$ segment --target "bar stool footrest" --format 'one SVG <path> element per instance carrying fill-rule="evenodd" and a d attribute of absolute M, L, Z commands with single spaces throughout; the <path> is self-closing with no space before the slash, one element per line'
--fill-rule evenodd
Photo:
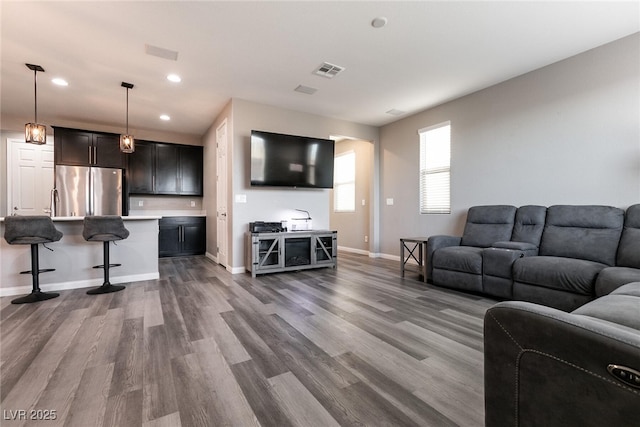
<path fill-rule="evenodd" d="M 52 268 L 50 269 L 39 269 L 38 272 L 39 273 L 55 271 L 56 270 Z M 32 274 L 32 270 L 28 270 L 26 271 L 22 271 L 18 274 Z"/>
<path fill-rule="evenodd" d="M 110 264 L 107 266 L 112 267 L 117 267 L 123 265 L 119 263 L 115 263 L 117 264 Z M 104 267 L 104 263 L 103 265 L 98 265 L 92 267 L 95 269 L 103 269 Z"/>

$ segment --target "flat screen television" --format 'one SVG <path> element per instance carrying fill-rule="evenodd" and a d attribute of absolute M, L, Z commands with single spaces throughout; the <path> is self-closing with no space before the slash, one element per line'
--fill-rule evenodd
<path fill-rule="evenodd" d="M 333 188 L 334 162 L 334 140 L 299 136 L 252 130 L 251 135 L 251 186 L 268 186 L 314 188 Z"/>

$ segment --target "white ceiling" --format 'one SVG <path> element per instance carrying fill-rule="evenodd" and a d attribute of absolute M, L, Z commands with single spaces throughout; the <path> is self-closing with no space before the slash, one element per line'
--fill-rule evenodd
<path fill-rule="evenodd" d="M 300 1 L 296 2 L 186 1 L 100 2 L 1 1 L 1 105 L 3 118 L 20 117 L 25 123 L 33 120 L 33 74 L 24 63 L 40 64 L 47 72 L 38 74 L 38 121 L 52 126 L 73 122 L 124 127 L 126 90 L 120 86 L 122 80 L 136 85 L 129 93 L 129 129 L 146 129 L 202 135 L 231 97 L 377 126 L 399 119 L 385 112 L 394 109 L 414 113 L 640 31 L 640 6 L 638 1 L 503 2 Z M 347 68 L 332 80 L 311 74 L 324 61 Z M 179 52 L 177 62 L 145 54 L 145 44 Z M 372 28 L 371 21 L 380 15 L 389 19 L 385 28 Z M 313 96 L 293 91 L 300 84 L 318 89 Z M 178 73 L 183 79 L 181 84 L 169 83 L 164 77 L 169 73 Z M 64 77 L 70 84 L 63 88 L 50 84 L 53 77 Z M 158 120 L 162 113 L 171 115 L 169 123 Z"/>

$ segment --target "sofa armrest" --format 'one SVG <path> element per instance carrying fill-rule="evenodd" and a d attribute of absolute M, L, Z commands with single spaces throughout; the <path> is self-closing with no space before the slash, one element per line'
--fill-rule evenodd
<path fill-rule="evenodd" d="M 516 250 L 524 252 L 526 256 L 537 255 L 539 247 L 531 243 L 526 242 L 510 241 L 502 241 L 498 242 L 492 243 L 492 247 L 497 248 Z"/>
<path fill-rule="evenodd" d="M 521 250 L 491 247 L 483 250 L 483 274 L 493 276 L 512 279 L 512 266 L 514 261 L 527 255 Z"/>
<path fill-rule="evenodd" d="M 637 402 L 640 397 L 640 389 L 631 387 L 610 375 L 606 368 L 611 364 L 621 365 L 640 371 L 640 331 L 596 318 L 563 312 L 552 308 L 524 302 L 509 301 L 498 304 L 488 310 L 484 319 L 485 424 L 489 427 L 523 425 L 565 426 L 570 425 L 591 426 L 614 425 L 628 425 L 629 420 L 638 419 L 640 412 Z"/>
<path fill-rule="evenodd" d="M 436 250 L 447 247 L 455 246 L 459 246 L 461 242 L 462 238 L 458 236 L 439 235 L 435 235 L 429 237 L 427 241 L 426 266 L 426 271 L 427 281 L 430 282 L 432 281 L 432 273 L 433 269 L 432 262 L 433 254 Z"/>

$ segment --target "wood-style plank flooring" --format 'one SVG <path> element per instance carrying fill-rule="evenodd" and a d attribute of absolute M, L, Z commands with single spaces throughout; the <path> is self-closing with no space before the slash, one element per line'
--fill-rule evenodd
<path fill-rule="evenodd" d="M 85 295 L 86 289 L 63 291 L 57 299 L 26 305 L 10 305 L 11 297 L 0 298 L 1 425 L 156 427 L 227 426 L 480 426 L 484 425 L 482 317 L 494 301 L 423 284 L 413 272 L 401 279 L 399 262 L 340 252 L 337 269 L 330 268 L 252 277 L 248 274 L 232 274 L 204 257 L 160 259 L 160 280 L 132 283 L 122 292 L 95 296 Z M 29 420 L 48 416 L 56 420 Z"/>

